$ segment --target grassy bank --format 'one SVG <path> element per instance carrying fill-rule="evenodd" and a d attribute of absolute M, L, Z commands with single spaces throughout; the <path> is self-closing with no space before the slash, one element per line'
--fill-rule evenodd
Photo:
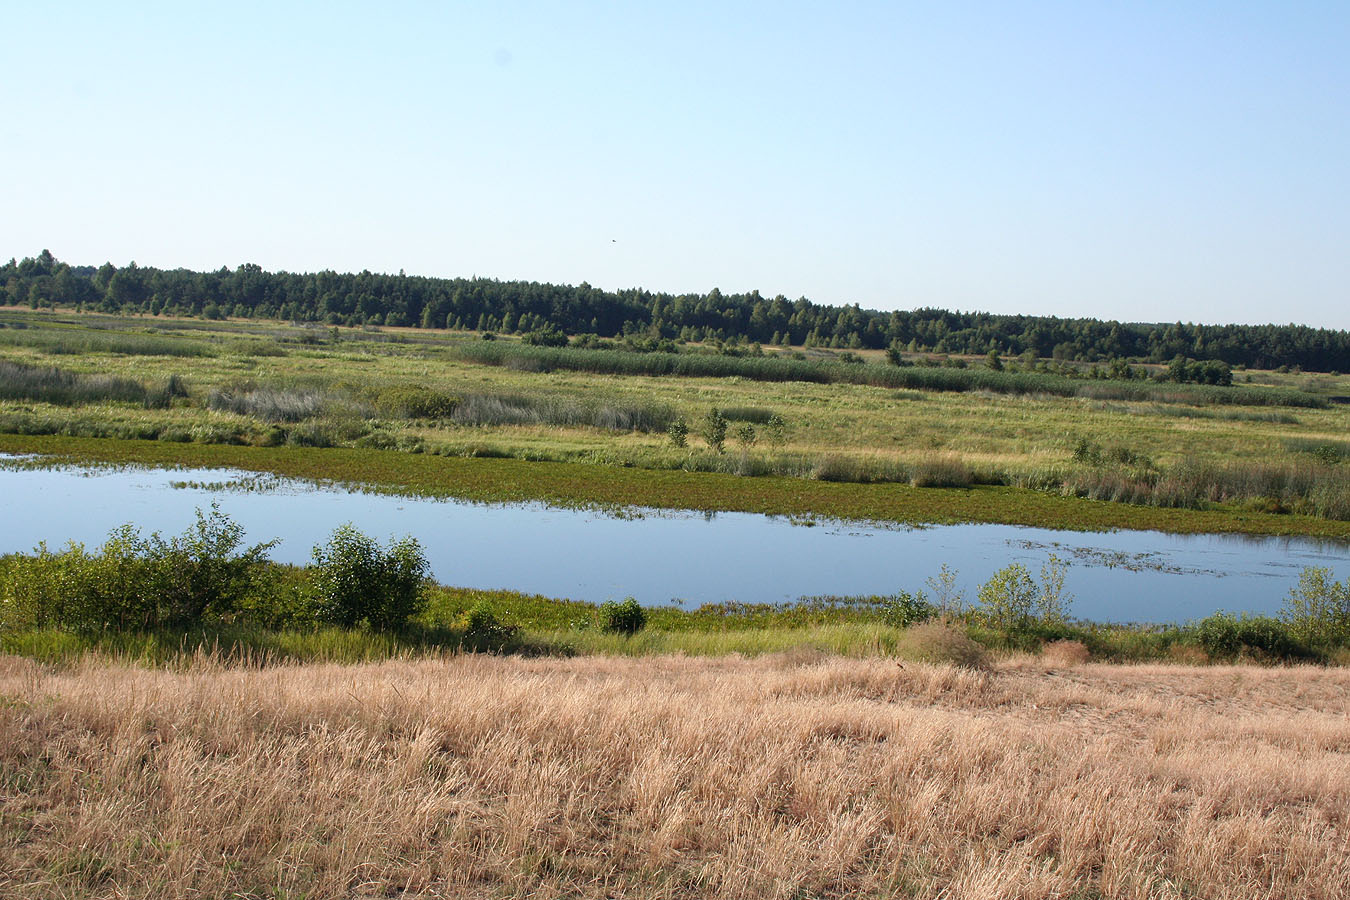
<path fill-rule="evenodd" d="M 1350 863 L 1343 832 L 1350 785 L 1341 750 L 1350 740 L 1347 673 L 1312 669 L 1125 667 L 1011 660 L 989 671 L 778 653 L 755 659 L 509 659 L 482 655 L 348 667 L 330 665 L 224 668 L 206 658 L 175 672 L 96 663 L 59 670 L 0 656 L 0 893 L 21 900 L 62 897 L 444 897 L 1050 897 L 1342 898 Z"/>

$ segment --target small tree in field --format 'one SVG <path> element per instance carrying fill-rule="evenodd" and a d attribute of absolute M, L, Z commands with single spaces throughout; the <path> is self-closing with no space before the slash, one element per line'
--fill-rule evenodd
<path fill-rule="evenodd" d="M 348 523 L 336 529 L 326 546 L 313 548 L 313 587 L 318 613 L 321 619 L 346 627 L 353 627 L 363 622 L 378 630 L 393 630 L 404 627 L 410 619 L 424 609 L 426 601 L 424 586 L 429 567 L 418 541 L 411 537 L 391 542 L 387 549 L 381 549 L 377 543 Z"/>
<path fill-rule="evenodd" d="M 979 588 L 978 597 L 984 616 L 990 624 L 1006 632 L 1025 631 L 1032 623 L 1032 610 L 1038 594 L 1035 584 L 1025 566 L 1014 563 L 994 573 L 990 580 Z"/>
<path fill-rule="evenodd" d="M 703 420 L 702 435 L 709 448 L 721 453 L 725 443 L 729 424 L 728 420 L 723 416 L 718 408 L 714 406 Z"/>
<path fill-rule="evenodd" d="M 673 446 L 677 448 L 683 448 L 687 446 L 688 426 L 683 417 L 678 417 L 671 421 L 668 427 L 667 432 Z"/>
<path fill-rule="evenodd" d="M 1315 647 L 1345 646 L 1350 643 L 1350 578 L 1343 583 L 1336 582 L 1330 568 L 1310 565 L 1301 571 L 1298 584 L 1287 597 L 1281 616 L 1298 638 Z"/>

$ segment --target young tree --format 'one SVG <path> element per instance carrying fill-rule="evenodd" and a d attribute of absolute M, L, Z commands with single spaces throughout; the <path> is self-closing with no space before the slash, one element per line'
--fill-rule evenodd
<path fill-rule="evenodd" d="M 702 435 L 709 448 L 722 453 L 725 442 L 729 423 L 727 419 L 723 417 L 718 408 L 714 407 L 709 412 L 702 422 Z"/>

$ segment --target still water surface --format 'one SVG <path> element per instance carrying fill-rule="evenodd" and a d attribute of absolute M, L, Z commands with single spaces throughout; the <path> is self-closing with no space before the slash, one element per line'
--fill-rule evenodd
<path fill-rule="evenodd" d="M 221 510 L 245 528 L 248 544 L 280 538 L 271 556 L 278 561 L 303 564 L 339 523 L 350 522 L 378 540 L 410 534 L 422 542 L 437 580 L 447 584 L 508 589 L 597 602 L 634 595 L 641 603 L 781 602 L 814 595 L 868 595 L 920 589 L 944 562 L 957 572 L 968 601 L 994 570 L 1018 561 L 1037 573 L 1052 552 L 1068 562 L 1067 587 L 1075 596 L 1071 614 L 1096 621 L 1185 621 L 1218 610 L 1276 613 L 1304 565 L 1329 566 L 1340 580 L 1350 576 L 1350 545 L 1309 539 L 1171 535 L 1140 531 L 1085 533 L 999 525 L 904 527 L 820 520 L 811 527 L 786 518 L 740 513 L 703 513 L 641 510 L 626 516 L 532 504 L 484 504 L 382 495 L 226 470 L 82 469 L 0 469 L 0 553 L 31 551 L 40 540 L 55 548 L 73 539 L 95 548 L 114 527 L 132 522 L 145 533 L 179 534 L 194 522 L 194 511 L 218 501 Z"/>

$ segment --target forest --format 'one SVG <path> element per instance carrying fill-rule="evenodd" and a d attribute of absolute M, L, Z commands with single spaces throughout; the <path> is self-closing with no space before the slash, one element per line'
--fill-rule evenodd
<path fill-rule="evenodd" d="M 482 278 L 438 278 L 403 274 L 267 272 L 253 263 L 206 272 L 125 265 L 70 265 L 46 251 L 0 265 L 0 300 L 37 309 L 59 305 L 103 312 L 222 318 L 273 318 L 330 325 L 448 328 L 520 334 L 643 338 L 652 341 L 713 341 L 850 349 L 901 349 L 913 352 L 1021 356 L 1093 362 L 1118 359 L 1165 362 L 1181 357 L 1256 368 L 1335 372 L 1350 371 L 1350 332 L 1297 325 L 1211 325 L 1180 323 L 1138 323 L 932 309 L 876 311 L 853 304 L 835 306 L 750 293 L 671 294 L 636 288 L 607 292 L 584 282 L 576 286 Z"/>

